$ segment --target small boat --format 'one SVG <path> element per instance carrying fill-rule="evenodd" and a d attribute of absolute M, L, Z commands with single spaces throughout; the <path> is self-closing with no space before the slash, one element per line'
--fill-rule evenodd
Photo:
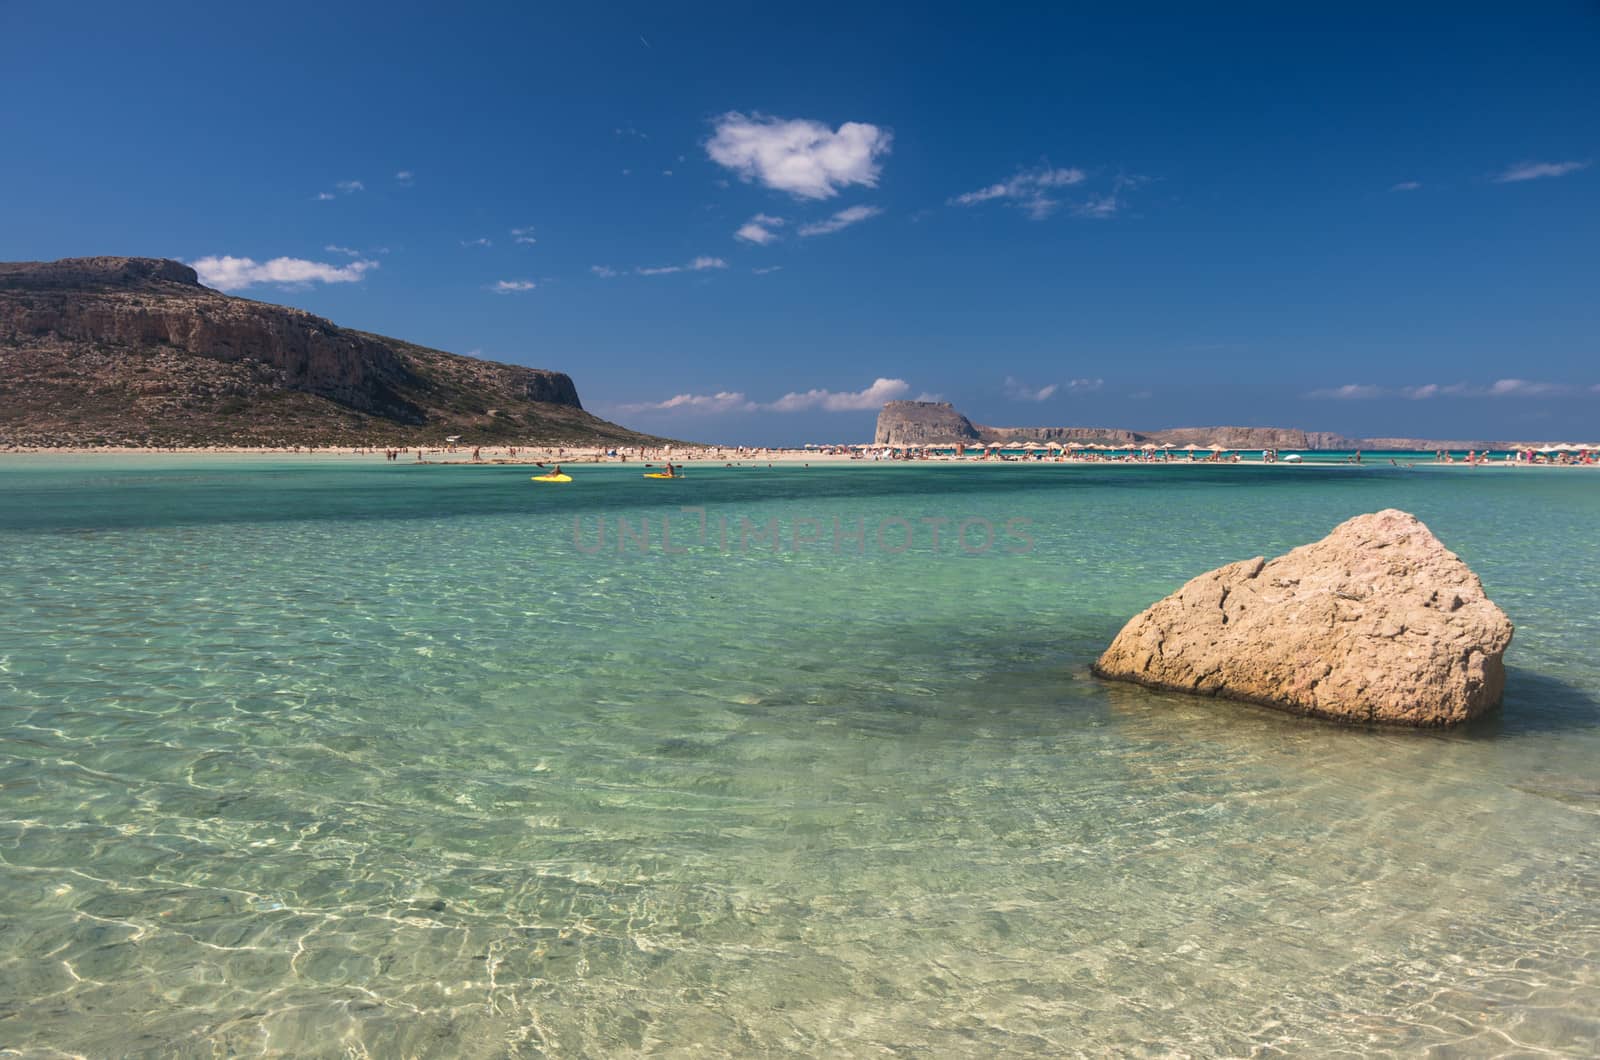
<path fill-rule="evenodd" d="M 643 477 L 649 479 L 676 479 L 684 476 L 675 474 L 669 474 L 658 472 L 651 472 L 649 473 L 644 473 Z"/>

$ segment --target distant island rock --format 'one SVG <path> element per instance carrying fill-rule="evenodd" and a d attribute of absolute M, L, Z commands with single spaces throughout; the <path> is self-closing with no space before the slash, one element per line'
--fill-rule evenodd
<path fill-rule="evenodd" d="M 195 270 L 179 262 L 154 258 L 96 257 L 0 264 L 0 446 L 435 444 L 450 434 L 474 443 L 633 444 L 662 441 L 600 419 L 583 410 L 571 378 L 564 373 L 469 358 L 343 327 L 304 311 L 226 295 L 200 285 Z"/>
<path fill-rule="evenodd" d="M 1130 621 L 1093 666 L 1096 675 L 1164 689 L 1248 701 L 1296 713 L 1348 722 L 1430 727 L 1455 725 L 1499 706 L 1505 683 L 1503 656 L 1513 637 L 1513 623 L 1486 595 L 1477 576 L 1413 515 L 1391 509 L 1350 519 L 1321 540 L 1269 561 L 1259 557 L 1228 565 L 1199 576 Z"/>
<path fill-rule="evenodd" d="M 874 444 L 890 446 L 920 446 L 987 443 L 1073 443 L 1131 447 L 1147 444 L 1218 446 L 1232 450 L 1430 450 L 1505 449 L 1521 443 L 1465 440 L 1436 440 L 1409 438 L 1351 438 L 1339 434 L 1289 428 L 1224 426 L 1181 428 L 1141 431 L 1118 428 L 1067 426 L 1041 427 L 993 427 L 974 424 L 947 402 L 915 401 L 890 401 L 883 406 L 877 421 Z"/>

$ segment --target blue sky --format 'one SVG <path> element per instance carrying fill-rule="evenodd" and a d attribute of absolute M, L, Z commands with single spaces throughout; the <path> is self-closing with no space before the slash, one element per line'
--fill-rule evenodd
<path fill-rule="evenodd" d="M 0 2 L 0 80 L 11 103 L 0 116 L 0 259 L 116 253 L 180 257 L 239 295 L 303 307 L 345 324 L 447 349 L 571 372 L 587 407 L 634 426 L 705 440 L 788 443 L 867 439 L 881 398 L 940 395 L 981 423 L 1127 426 L 1282 425 L 1356 433 L 1597 440 L 1600 412 L 1600 10 L 1594 3 L 1502 5 L 1229 5 L 1221 15 L 1194 5 L 759 5 L 65 4 Z"/>

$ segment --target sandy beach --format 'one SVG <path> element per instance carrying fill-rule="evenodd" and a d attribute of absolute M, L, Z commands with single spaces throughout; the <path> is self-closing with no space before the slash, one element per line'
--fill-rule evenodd
<path fill-rule="evenodd" d="M 1480 468 L 1597 467 L 1597 453 L 1578 451 L 1554 454 L 1496 452 L 1469 457 L 1467 453 L 1395 452 L 1362 453 L 1306 450 L 1267 460 L 1261 450 L 1185 451 L 1112 450 L 1094 451 L 1028 450 L 1022 447 L 982 452 L 970 449 L 959 456 L 947 449 L 920 450 L 881 446 L 795 448 L 719 446 L 689 447 L 502 446 L 398 448 L 330 446 L 249 447 L 245 446 L 163 447 L 138 446 L 32 447 L 0 447 L 0 457 L 94 456 L 165 457 L 181 456 L 296 457 L 311 460 L 375 460 L 414 465 L 459 465 L 468 464 L 538 466 L 553 464 L 661 464 L 706 465 L 915 463 L 919 465 L 998 465 L 1063 464 L 1099 467 L 1165 465 L 1326 467 L 1447 466 Z"/>

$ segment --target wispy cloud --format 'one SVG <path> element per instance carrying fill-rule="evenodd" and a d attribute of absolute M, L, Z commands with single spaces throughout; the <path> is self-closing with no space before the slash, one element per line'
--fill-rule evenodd
<path fill-rule="evenodd" d="M 751 269 L 753 275 L 765 275 L 783 270 L 783 266 L 779 265 L 756 268 Z"/>
<path fill-rule="evenodd" d="M 1393 192 L 1402 192 L 1418 190 L 1422 187 L 1422 183 L 1415 181 L 1404 181 L 1392 185 L 1389 190 Z"/>
<path fill-rule="evenodd" d="M 518 228 L 511 228 L 509 231 L 513 239 L 514 243 L 528 245 L 536 244 L 537 240 L 533 234 L 535 230 L 533 226 Z"/>
<path fill-rule="evenodd" d="M 1383 387 L 1367 384 L 1347 384 L 1336 387 L 1313 390 L 1306 395 L 1311 398 L 1338 400 L 1366 400 L 1386 396 L 1388 392 Z"/>
<path fill-rule="evenodd" d="M 528 280 L 502 280 L 497 282 L 489 289 L 496 293 L 505 294 L 534 290 L 536 286 L 535 282 Z"/>
<path fill-rule="evenodd" d="M 317 201 L 330 201 L 337 197 L 331 192 L 322 191 L 316 194 L 315 199 Z"/>
<path fill-rule="evenodd" d="M 1569 385 L 1556 383 L 1538 382 L 1511 378 L 1497 381 L 1488 388 L 1487 397 L 1535 397 L 1556 396 L 1570 393 L 1572 389 Z"/>
<path fill-rule="evenodd" d="M 397 183 L 403 186 L 411 186 L 414 182 L 414 172 L 409 170 L 401 170 L 395 173 L 394 179 Z"/>
<path fill-rule="evenodd" d="M 1036 387 L 1031 387 L 1012 377 L 1007 376 L 1004 382 L 1004 392 L 1008 398 L 1019 401 L 1040 402 L 1047 400 L 1059 390 L 1060 384 L 1054 383 Z"/>
<path fill-rule="evenodd" d="M 1559 177 L 1588 168 L 1592 164 L 1588 161 L 1568 161 L 1555 163 L 1530 161 L 1511 166 L 1493 178 L 1494 182 L 1501 183 L 1519 182 L 1537 179 Z"/>
<path fill-rule="evenodd" d="M 1390 399 L 1427 400 L 1444 397 L 1467 398 L 1532 398 L 1568 396 L 1577 389 L 1570 384 L 1507 378 L 1486 385 L 1461 382 L 1449 384 L 1431 383 L 1407 386 L 1384 386 L 1373 384 L 1352 384 L 1310 391 L 1306 396 L 1313 399 L 1356 400 Z"/>
<path fill-rule="evenodd" d="M 909 384 L 899 379 L 880 378 L 860 391 L 836 391 L 820 388 L 786 394 L 772 402 L 756 402 L 740 391 L 722 391 L 712 394 L 679 394 L 663 401 L 638 403 L 616 406 L 619 412 L 673 412 L 700 414 L 761 411 L 779 413 L 810 411 L 862 411 L 878 409 L 884 402 L 903 396 L 909 389 Z"/>
<path fill-rule="evenodd" d="M 856 411 L 876 409 L 886 402 L 902 396 L 909 390 L 909 384 L 901 379 L 878 378 L 869 386 L 859 391 L 839 392 L 822 389 L 814 389 L 803 392 L 792 392 L 763 407 L 773 412 L 792 412 L 816 409 L 831 411 Z"/>
<path fill-rule="evenodd" d="M 991 201 L 1000 200 L 1023 209 L 1035 220 L 1041 220 L 1050 215 L 1061 205 L 1055 194 L 1057 189 L 1082 183 L 1087 177 L 1081 169 L 1042 167 L 1030 170 L 1022 170 L 1007 180 L 995 183 L 980 189 L 953 197 L 948 201 L 950 205 L 972 206 Z"/>
<path fill-rule="evenodd" d="M 870 123 L 846 122 L 834 131 L 820 121 L 779 118 L 730 112 L 715 119 L 714 134 L 705 147 L 709 158 L 743 178 L 800 198 L 823 199 L 836 195 L 840 188 L 851 185 L 876 186 L 884 155 L 889 154 L 892 133 Z"/>
<path fill-rule="evenodd" d="M 1102 391 L 1105 381 L 1101 378 L 1076 378 L 1069 381 L 1068 386 L 1069 391 L 1075 393 L 1092 393 Z"/>
<path fill-rule="evenodd" d="M 364 191 L 365 187 L 364 182 L 357 180 L 349 180 L 336 183 L 336 188 L 340 193 L 349 194 Z"/>
<path fill-rule="evenodd" d="M 251 286 L 267 284 L 291 287 L 317 283 L 347 283 L 360 281 L 366 273 L 379 267 L 376 261 L 355 261 L 343 266 L 285 257 L 280 257 L 260 263 L 249 257 L 209 256 L 191 262 L 203 284 L 221 290 L 240 290 Z"/>
<path fill-rule="evenodd" d="M 801 226 L 797 231 L 800 236 L 805 237 L 830 234 L 879 215 L 884 211 L 874 206 L 859 205 L 840 210 L 825 220 Z"/>
<path fill-rule="evenodd" d="M 734 233 L 736 239 L 765 246 L 779 238 L 778 234 L 772 230 L 782 226 L 786 223 L 783 218 L 762 213 L 754 216 Z"/>
<path fill-rule="evenodd" d="M 361 252 L 357 250 L 336 245 L 329 244 L 324 247 L 325 252 L 341 254 L 353 258 L 361 257 Z"/>
<path fill-rule="evenodd" d="M 1102 195 L 1093 196 L 1074 207 L 1072 212 L 1075 216 L 1093 219 L 1100 219 L 1113 217 L 1119 212 L 1123 203 L 1116 191 Z"/>
<path fill-rule="evenodd" d="M 621 274 L 619 271 L 608 266 L 596 265 L 590 266 L 590 272 L 595 275 L 602 278 L 613 278 Z"/>
<path fill-rule="evenodd" d="M 493 244 L 491 240 L 485 237 L 478 237 L 480 238 L 469 240 L 461 240 L 459 244 L 463 247 L 477 247 L 484 248 L 491 247 Z"/>
<path fill-rule="evenodd" d="M 719 392 L 709 395 L 679 394 L 662 401 L 625 404 L 616 406 L 619 412 L 630 413 L 657 411 L 706 414 L 723 413 L 738 411 L 754 411 L 759 407 L 740 392 Z"/>
<path fill-rule="evenodd" d="M 721 258 L 706 256 L 698 256 L 687 264 L 650 267 L 638 267 L 633 271 L 640 276 L 652 276 L 665 275 L 688 271 L 691 272 L 727 268 L 727 262 Z"/>

